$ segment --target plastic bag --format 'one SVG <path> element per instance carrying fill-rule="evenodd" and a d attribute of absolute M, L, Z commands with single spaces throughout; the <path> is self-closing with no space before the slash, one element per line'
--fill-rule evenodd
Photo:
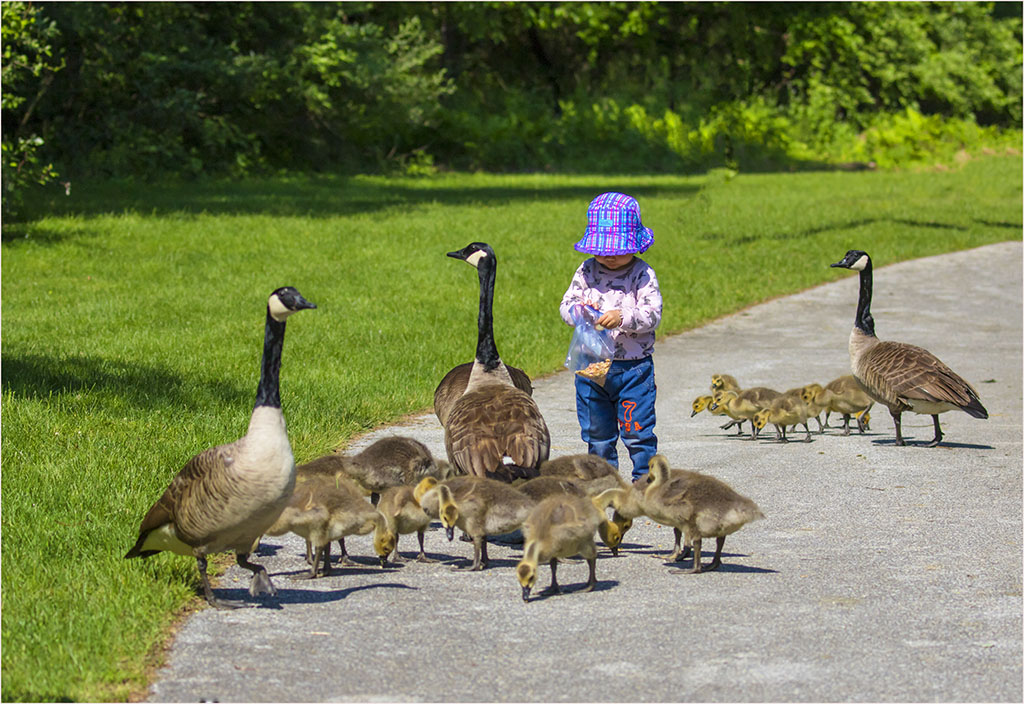
<path fill-rule="evenodd" d="M 615 349 L 612 331 L 596 324 L 596 320 L 600 317 L 600 312 L 591 306 L 578 306 L 573 312 L 572 316 L 575 321 L 575 327 L 564 366 L 602 387 L 614 356 Z"/>

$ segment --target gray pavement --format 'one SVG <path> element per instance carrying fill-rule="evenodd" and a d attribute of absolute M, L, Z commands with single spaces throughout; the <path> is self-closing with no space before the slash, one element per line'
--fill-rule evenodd
<path fill-rule="evenodd" d="M 991 417 L 985 422 L 956 411 L 941 416 L 946 442 L 936 450 L 913 446 L 932 439 L 931 417 L 904 415 L 903 429 L 911 446 L 895 447 L 892 419 L 876 406 L 869 434 L 844 437 L 832 428 L 809 443 L 742 440 L 719 428 L 722 418 L 690 414 L 690 404 L 717 371 L 733 374 L 744 386 L 767 385 L 781 390 L 850 373 L 846 345 L 856 306 L 857 276 L 747 309 L 692 331 L 658 341 L 655 353 L 659 447 L 673 465 L 711 473 L 758 502 L 766 517 L 728 538 L 720 572 L 677 575 L 653 555 L 671 548 L 671 530 L 640 518 L 616 559 L 602 549 L 596 592 L 581 593 L 587 566 L 568 563 L 558 573 L 569 593 L 524 604 L 514 573 L 520 550 L 491 544 L 492 567 L 480 573 L 458 573 L 441 564 L 413 564 L 384 571 L 374 565 L 370 537 L 349 538 L 349 552 L 366 563 L 311 583 L 288 579 L 305 569 L 302 541 L 293 535 L 266 539 L 258 560 L 268 567 L 280 592 L 276 607 L 232 611 L 200 610 L 184 623 L 150 693 L 151 701 L 1022 701 L 1022 242 L 1011 242 L 876 269 L 873 312 L 879 337 L 925 346 L 976 386 Z M 571 374 L 561 373 L 537 381 L 535 396 L 551 429 L 553 456 L 584 451 L 575 416 Z M 432 414 L 363 437 L 353 451 L 389 433 L 417 437 L 443 458 L 443 432 Z M 426 535 L 429 555 L 469 558 L 472 548 L 435 530 Z M 245 597 L 249 574 L 232 567 L 221 581 L 219 592 L 229 598 Z M 413 555 L 415 536 L 402 537 L 403 553 Z"/>

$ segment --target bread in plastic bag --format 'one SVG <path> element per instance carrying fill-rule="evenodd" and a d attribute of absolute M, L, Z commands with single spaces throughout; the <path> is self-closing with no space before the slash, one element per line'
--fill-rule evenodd
<path fill-rule="evenodd" d="M 596 320 L 600 317 L 600 312 L 591 306 L 577 306 L 571 314 L 575 322 L 575 326 L 564 366 L 602 387 L 614 356 L 615 349 L 612 331 L 597 324 Z"/>

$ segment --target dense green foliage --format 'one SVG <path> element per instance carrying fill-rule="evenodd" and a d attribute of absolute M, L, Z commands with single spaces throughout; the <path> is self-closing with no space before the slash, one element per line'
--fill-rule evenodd
<path fill-rule="evenodd" d="M 291 177 L 151 185 L 84 182 L 72 195 L 32 202 L 27 223 L 5 226 L 1 258 L 4 308 L 2 363 L 3 491 L 2 498 L 2 700 L 119 700 L 144 689 L 148 666 L 177 609 L 189 601 L 198 581 L 193 560 L 166 554 L 146 560 L 124 561 L 145 511 L 188 458 L 202 448 L 231 440 L 244 433 L 257 382 L 266 295 L 279 285 L 293 284 L 319 308 L 290 319 L 282 367 L 282 399 L 294 453 L 301 462 L 348 443 L 353 435 L 430 407 L 434 386 L 450 367 L 470 359 L 476 344 L 476 273 L 443 253 L 482 239 L 493 245 L 499 258 L 495 304 L 496 341 L 503 358 L 535 375 L 560 370 L 570 333 L 557 314 L 558 303 L 581 256 L 571 248 L 584 227 L 586 204 L 601 190 L 620 189 L 637 196 L 657 242 L 643 257 L 657 269 L 666 305 L 660 335 L 692 327 L 755 302 L 849 274 L 827 266 L 852 246 L 870 250 L 877 265 L 1020 237 L 1022 173 L 1020 158 L 988 158 L 945 172 L 749 174 L 716 171 L 704 176 L 441 175 L 416 179 L 374 176 Z M 820 354 L 835 355 L 837 370 L 848 364 L 845 335 L 820 341 Z M 704 378 L 659 380 L 700 391 Z"/>
<path fill-rule="evenodd" d="M 957 150 L 1018 145 L 1021 116 L 1021 3 L 657 3 L 243 3 L 4 3 L 4 145 L 38 135 L 40 156 L 76 182 L 82 178 L 326 171 L 366 173 L 397 169 L 419 174 L 440 166 L 458 169 L 692 173 L 723 165 L 744 170 L 851 161 L 904 164 L 908 142 L 924 161 L 948 160 Z M 11 55 L 29 55 L 45 69 L 8 78 Z M 864 139 L 873 130 L 886 139 Z M 12 21 L 28 13 L 34 22 Z"/>

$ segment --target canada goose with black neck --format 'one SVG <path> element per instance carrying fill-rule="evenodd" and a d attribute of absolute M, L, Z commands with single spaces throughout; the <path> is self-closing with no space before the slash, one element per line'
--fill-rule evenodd
<path fill-rule="evenodd" d="M 471 243 L 461 250 L 449 252 L 448 256 L 466 261 L 477 269 L 480 286 L 478 321 L 478 338 L 475 358 L 464 393 L 452 404 L 444 424 L 446 452 L 453 467 L 466 474 L 507 481 L 538 476 L 539 465 L 548 458 L 550 443 L 549 431 L 537 405 L 529 394 L 515 387 L 508 369 L 500 359 L 494 339 L 492 310 L 497 264 L 493 249 L 485 243 Z"/>
<path fill-rule="evenodd" d="M 290 500 L 295 486 L 295 465 L 287 434 L 279 393 L 279 376 L 286 321 L 296 311 L 317 308 L 292 287 L 283 287 L 274 291 L 268 298 L 261 370 L 255 403 L 246 435 L 233 443 L 212 447 L 196 455 L 186 463 L 142 520 L 137 541 L 125 557 L 146 557 L 165 550 L 196 558 L 205 598 L 213 606 L 220 608 L 238 608 L 246 604 L 217 598 L 211 589 L 207 574 L 207 554 L 229 550 L 235 551 L 237 564 L 253 573 L 249 591 L 252 596 L 277 594 L 265 568 L 248 560 L 254 541 L 274 523 Z"/>
<path fill-rule="evenodd" d="M 989 416 L 974 388 L 930 352 L 920 347 L 894 341 L 881 341 L 875 336 L 874 322 L 870 312 L 873 284 L 871 259 L 865 251 L 849 250 L 843 259 L 830 265 L 859 272 L 859 298 L 854 325 L 849 340 L 849 350 L 853 375 L 871 398 L 887 407 L 894 420 L 897 445 L 905 445 L 901 430 L 901 414 L 906 411 L 932 416 L 935 434 L 926 447 L 938 446 L 942 437 L 938 414 L 958 408 L 974 417 L 985 419 Z"/>

